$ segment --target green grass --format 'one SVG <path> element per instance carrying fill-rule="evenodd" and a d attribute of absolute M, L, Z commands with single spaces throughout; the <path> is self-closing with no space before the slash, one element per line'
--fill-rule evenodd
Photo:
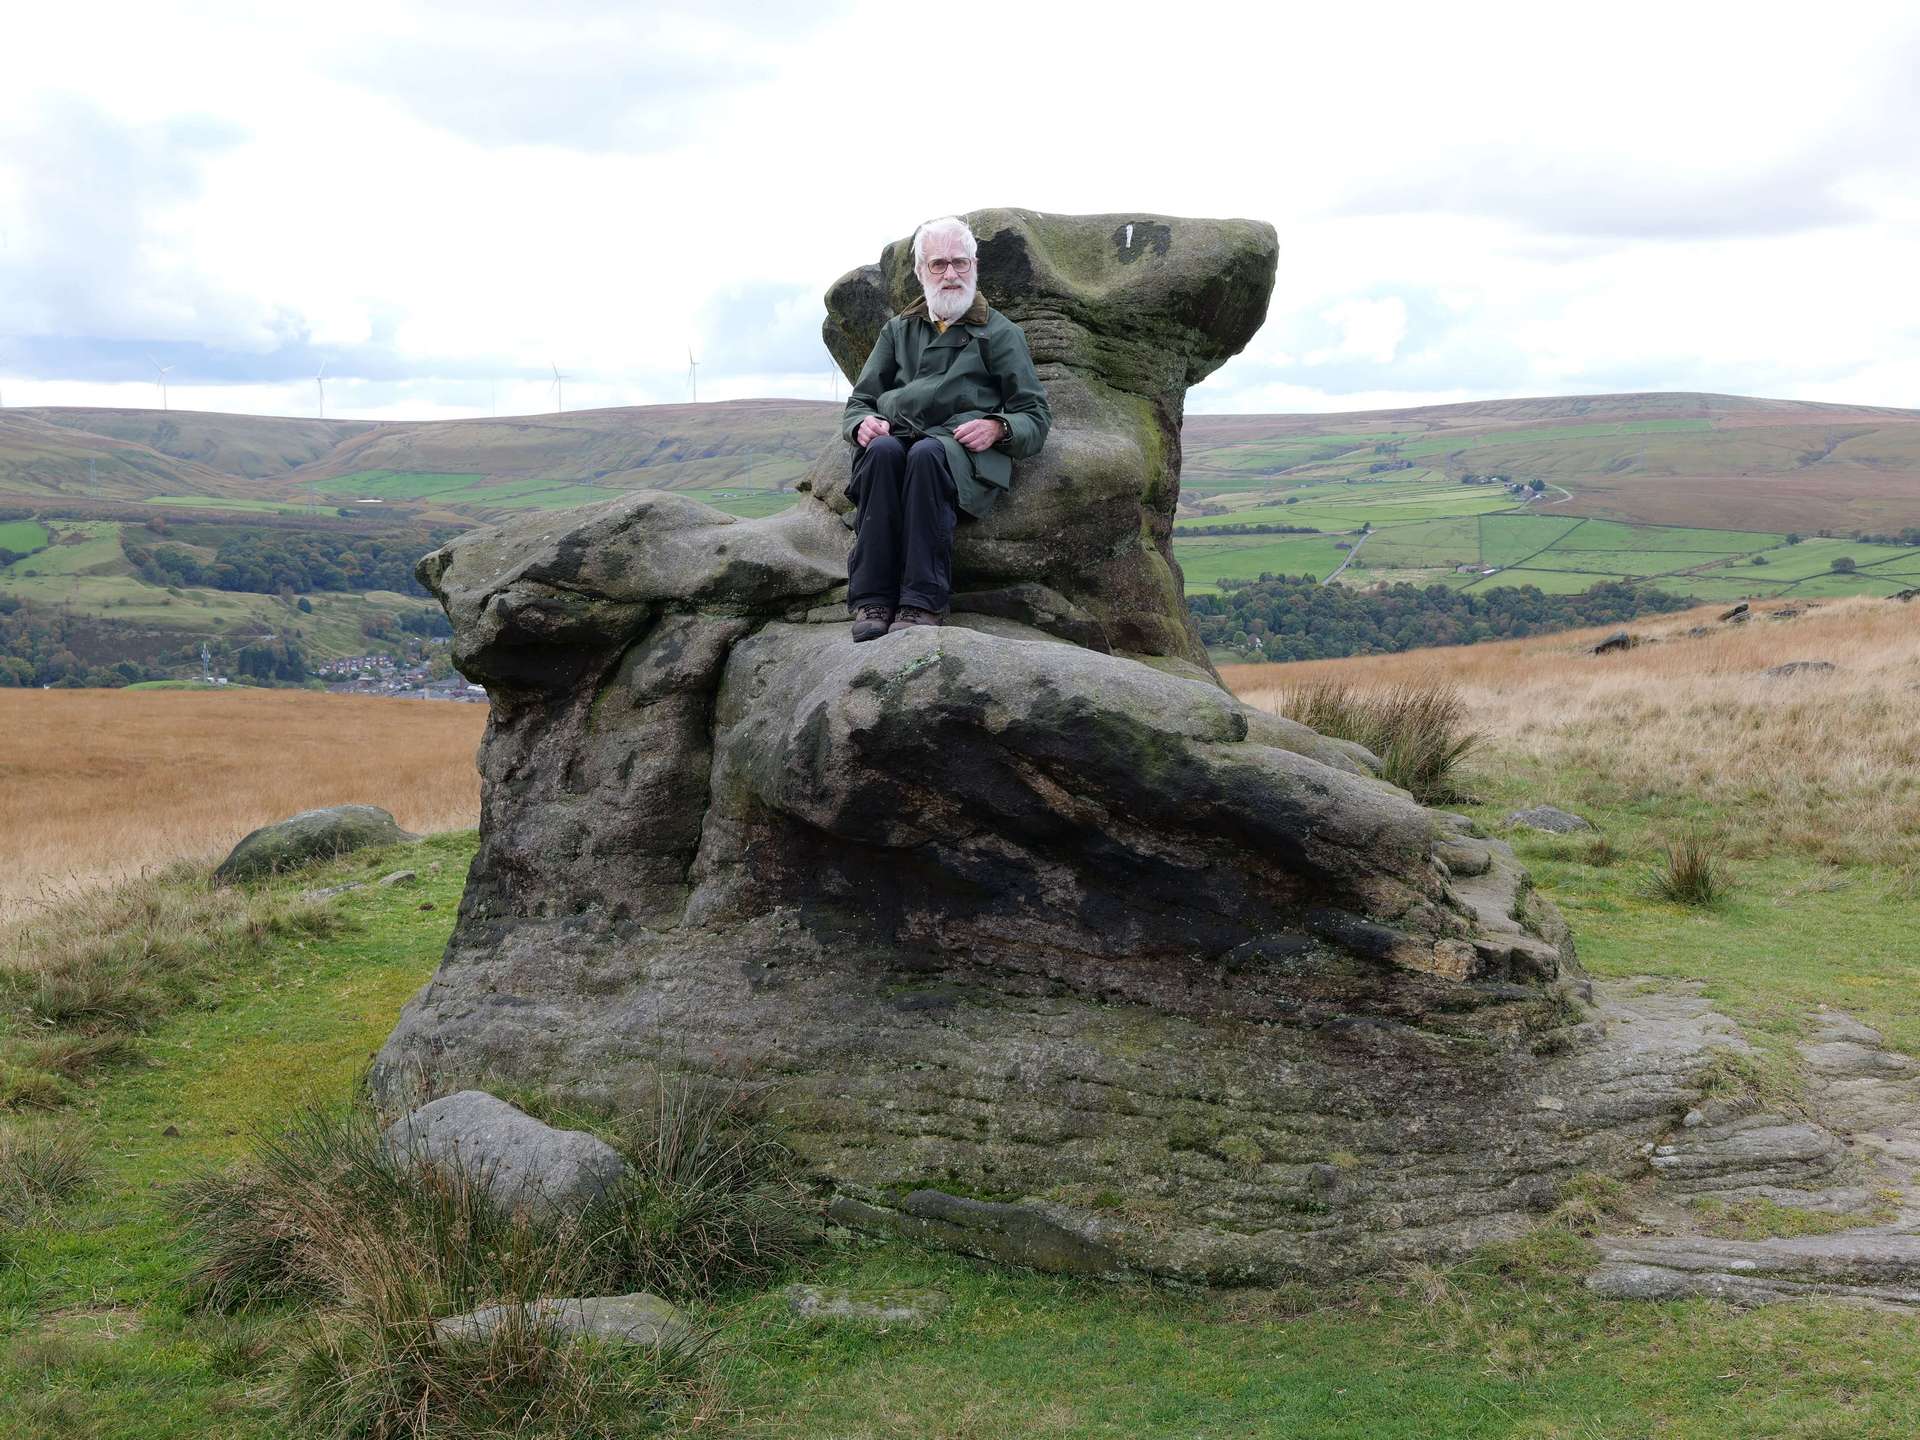
<path fill-rule="evenodd" d="M 1409 442 L 1399 447 L 1399 456 L 1409 459 L 1438 455 L 1457 457 L 1469 468 L 1501 470 L 1500 449 L 1578 439 L 1711 431 L 1710 420 L 1692 418 L 1576 424 L 1555 424 L 1460 437 L 1447 437 Z M 1495 451 L 1481 462 L 1478 452 Z"/>
<path fill-rule="evenodd" d="M 58 579 L 127 569 L 119 544 L 120 527 L 117 523 L 60 521 L 51 531 L 44 549 L 10 565 L 1 573 L 10 584 L 37 577 Z"/>
<path fill-rule="evenodd" d="M 250 498 L 233 499 L 211 496 L 176 496 L 160 495 L 146 498 L 145 504 L 184 508 L 197 508 L 238 511 L 300 514 L 309 512 L 316 507 L 305 503 L 292 503 Z M 335 507 L 329 503 L 325 508 L 330 513 Z"/>
<path fill-rule="evenodd" d="M 1485 516 L 1479 520 L 1480 560 L 1485 565 L 1511 565 L 1547 549 L 1584 523 L 1576 517 L 1520 516 Z"/>
<path fill-rule="evenodd" d="M 413 500 L 437 496 L 443 492 L 464 489 L 484 477 L 476 473 L 417 473 L 386 470 L 371 470 L 313 482 L 310 488 L 328 496 L 389 500 Z"/>
<path fill-rule="evenodd" d="M 46 544 L 49 537 L 46 527 L 35 519 L 0 522 L 0 548 L 24 555 L 40 548 Z"/>
<path fill-rule="evenodd" d="M 1255 537 L 1211 537 L 1174 541 L 1175 557 L 1183 569 L 1189 591 L 1215 584 L 1221 578 L 1252 578 L 1264 573 L 1295 575 L 1314 574 L 1324 579 L 1340 566 L 1348 552 L 1335 549 L 1335 537 L 1295 536 Z"/>
<path fill-rule="evenodd" d="M 850 1331 L 794 1318 L 772 1291 L 727 1296 L 705 1315 L 721 1329 L 718 1378 L 701 1433 L 778 1440 L 803 1437 L 1314 1437 L 1318 1440 L 1612 1440 L 1902 1440 L 1920 1430 L 1920 1330 L 1907 1319 L 1819 1301 L 1737 1311 L 1707 1301 L 1625 1305 L 1592 1298 L 1579 1281 L 1592 1256 L 1579 1238 L 1551 1228 L 1462 1262 L 1325 1288 L 1200 1293 L 1049 1278 L 842 1234 L 808 1280 L 863 1289 L 931 1287 L 951 1296 L 950 1310 L 926 1330 Z M 66 1121 L 88 1137 L 100 1174 L 93 1187 L 14 1235 L 15 1263 L 0 1271 L 0 1433 L 29 1440 L 164 1440 L 169 1437 L 282 1440 L 291 1432 L 268 1403 L 268 1381 L 296 1338 L 284 1313 L 232 1320 L 189 1309 L 183 1281 L 192 1262 L 167 1215 L 165 1185 L 248 1152 L 253 1130 L 276 1125 L 303 1099 L 339 1104 L 444 945 L 474 840 L 440 836 L 413 850 L 355 856 L 285 886 L 370 878 L 404 863 L 422 874 L 415 888 L 358 890 L 332 901 L 349 923 L 335 936 L 271 944 L 137 1041 L 137 1058 L 98 1073 Z M 1684 824 L 1710 835 L 1740 796 L 1632 797 L 1600 773 L 1540 774 L 1495 752 L 1468 762 L 1474 816 L 1492 832 L 1521 801 L 1560 803 L 1596 821 L 1609 845 L 1521 830 L 1509 836 L 1543 891 L 1566 912 L 1593 974 L 1688 979 L 1745 1024 L 1766 1055 L 1805 1033 L 1818 1005 L 1837 1005 L 1883 1031 L 1894 1049 L 1920 1055 L 1920 969 L 1912 879 L 1873 865 L 1828 866 L 1783 853 L 1734 856 L 1735 887 L 1715 909 L 1694 912 L 1641 894 L 1641 875 Z M 1746 1210 L 1702 1218 L 1734 1233 L 1774 1233 L 1803 1221 Z"/>
<path fill-rule="evenodd" d="M 1595 584 L 1623 577 L 1538 569 L 1524 568 L 1503 569 L 1490 576 L 1466 577 L 1462 589 L 1485 590 L 1504 587 L 1518 588 L 1531 586 L 1547 594 L 1568 594 L 1583 593 Z"/>
<path fill-rule="evenodd" d="M 1769 532 L 1717 530 L 1669 526 L 1631 525 L 1606 520 L 1588 519 L 1554 546 L 1557 551 L 1614 550 L 1645 552 L 1672 551 L 1704 554 L 1744 554 L 1783 545 L 1786 536 Z"/>

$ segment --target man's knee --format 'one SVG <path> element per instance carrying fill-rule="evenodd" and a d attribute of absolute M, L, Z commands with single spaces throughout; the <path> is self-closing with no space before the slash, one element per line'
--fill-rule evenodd
<path fill-rule="evenodd" d="M 881 435 L 873 438 L 865 449 L 865 456 L 873 461 L 898 463 L 907 453 L 900 440 L 890 435 Z"/>
<path fill-rule="evenodd" d="M 924 437 L 914 442 L 907 454 L 910 469 L 922 471 L 930 467 L 944 470 L 946 465 L 945 451 L 942 442 L 932 437 Z"/>

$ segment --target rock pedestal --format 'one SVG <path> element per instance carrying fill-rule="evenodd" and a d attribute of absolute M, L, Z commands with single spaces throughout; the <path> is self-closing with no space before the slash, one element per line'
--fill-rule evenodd
<path fill-rule="evenodd" d="M 375 1085 L 530 1082 L 596 1101 L 636 1098 L 663 1068 L 759 1078 L 839 1218 L 1055 1269 L 1246 1281 L 1455 1250 L 1530 1222 L 1577 1168 L 1625 1166 L 1692 1103 L 1708 1034 L 1697 1016 L 1639 1022 L 1633 1045 L 1611 1047 L 1559 918 L 1533 895 L 1508 850 L 1379 780 L 1366 752 L 1248 708 L 1221 689 L 1193 635 L 1169 546 L 1183 390 L 1242 346 L 1263 317 L 1275 260 L 1273 231 L 1250 223 L 989 211 L 975 217 L 984 293 L 1027 331 L 1058 425 L 991 520 L 959 532 L 954 623 L 854 646 L 845 626 L 846 447 L 823 453 L 801 504 L 765 521 L 735 520 L 672 494 L 646 493 L 464 535 L 425 559 L 420 572 L 454 622 L 454 663 L 490 692 L 480 848 L 441 970 L 408 1007 L 375 1068 Z M 850 373 L 905 287 L 904 241 L 833 287 L 826 336 Z"/>

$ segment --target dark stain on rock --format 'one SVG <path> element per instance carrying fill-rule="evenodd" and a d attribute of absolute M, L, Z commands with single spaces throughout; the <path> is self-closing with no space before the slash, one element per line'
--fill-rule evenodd
<path fill-rule="evenodd" d="M 1111 237 L 1118 258 L 1122 264 L 1132 264 L 1150 251 L 1157 256 L 1164 256 L 1169 252 L 1171 241 L 1171 227 L 1161 222 L 1141 221 L 1117 227 Z"/>

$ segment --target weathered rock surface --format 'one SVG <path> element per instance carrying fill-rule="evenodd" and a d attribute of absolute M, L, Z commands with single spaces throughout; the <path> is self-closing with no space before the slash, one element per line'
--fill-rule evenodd
<path fill-rule="evenodd" d="M 955 623 L 854 646 L 845 630 L 845 447 L 824 455 L 804 501 L 779 518 L 740 522 L 675 496 L 644 494 L 459 536 L 420 567 L 455 624 L 454 662 L 490 692 L 480 847 L 441 970 L 408 1007 L 373 1072 L 380 1092 L 521 1078 L 592 1100 L 638 1098 L 668 1069 L 759 1077 L 837 1219 L 1050 1269 L 1255 1282 L 1457 1251 L 1532 1224 L 1579 1170 L 1638 1171 L 1702 1097 L 1702 1071 L 1728 1028 L 1692 995 L 1594 995 L 1557 914 L 1535 896 L 1510 850 L 1382 782 L 1367 752 L 1241 705 L 1220 687 L 1190 630 L 1165 531 L 1176 500 L 1183 388 L 1222 362 L 1256 328 L 1272 282 L 1273 232 L 1255 224 L 993 212 L 978 216 L 983 290 L 1027 330 L 1056 414 L 1055 438 L 988 523 L 960 532 Z M 897 246 L 830 296 L 829 341 L 849 368 L 898 298 L 905 262 Z"/>
<path fill-rule="evenodd" d="M 521 1304 L 491 1306 L 436 1322 L 435 1331 L 442 1340 L 484 1342 L 503 1326 L 514 1325 L 567 1337 L 672 1350 L 692 1342 L 694 1331 L 686 1316 L 670 1302 L 644 1291 L 621 1296 L 542 1299 Z"/>
<path fill-rule="evenodd" d="M 610 1145 L 584 1132 L 555 1129 L 481 1090 L 466 1090 L 434 1100 L 409 1113 L 390 1127 L 385 1140 L 390 1150 L 414 1162 L 461 1169 L 472 1175 L 506 1208 L 537 1213 L 578 1212 L 620 1180 L 625 1161 Z"/>
<path fill-rule="evenodd" d="M 936 1290 L 920 1289 L 891 1292 L 869 1292 L 811 1285 L 793 1285 L 784 1290 L 791 1312 L 799 1318 L 840 1322 L 857 1326 L 879 1328 L 924 1326 L 946 1310 L 949 1297 Z"/>
<path fill-rule="evenodd" d="M 256 830 L 244 837 L 214 872 L 215 883 L 241 883 L 361 849 L 415 842 L 421 837 L 401 829 L 387 810 L 367 805 L 345 805 L 302 812 L 290 818 Z"/>
<path fill-rule="evenodd" d="M 1805 1296 L 1834 1296 L 1883 1305 L 1920 1306 L 1920 1206 L 1913 1193 L 1920 1156 L 1920 1066 L 1909 1057 L 1884 1050 L 1878 1033 L 1838 1011 L 1821 1011 L 1813 1036 L 1799 1047 L 1807 1081 L 1805 1102 L 1790 1115 L 1768 1114 L 1756 1101 L 1735 1096 L 1709 1100 L 1683 1118 L 1682 1127 L 1650 1152 L 1655 1189 L 1640 1215 L 1647 1228 L 1661 1233 L 1601 1237 L 1601 1262 L 1587 1282 L 1598 1293 L 1621 1299 L 1712 1298 L 1735 1304 L 1757 1304 Z M 1699 1209 L 1702 1202 L 1762 1205 L 1830 1217 L 1856 1217 L 1858 1226 L 1826 1234 L 1743 1239 L 1697 1232 L 1719 1212 Z M 1746 1042 L 1729 1033 L 1718 1048 L 1739 1052 Z"/>
<path fill-rule="evenodd" d="M 1583 817 L 1553 806 L 1541 805 L 1510 813 L 1504 823 L 1555 833 L 1570 833 L 1593 830 L 1592 824 Z"/>
<path fill-rule="evenodd" d="M 979 242 L 979 286 L 990 303 L 1023 328 L 1055 422 L 1043 453 L 1019 468 L 1012 491 L 985 523 L 961 525 L 955 541 L 956 610 L 972 605 L 1082 643 L 1126 653 L 1177 656 L 1211 670 L 1187 614 L 1170 536 L 1179 487 L 1180 433 L 1186 392 L 1243 348 L 1264 321 L 1274 281 L 1279 242 L 1271 225 L 1241 220 L 1198 220 L 1146 215 L 1060 216 L 998 208 L 967 216 Z M 919 296 L 907 237 L 886 247 L 877 263 L 850 272 L 829 289 L 824 334 L 828 349 L 850 377 L 857 375 L 886 319 Z M 814 466 L 805 483 L 837 515 L 848 515 L 849 453 L 836 445 Z"/>
<path fill-rule="evenodd" d="M 1834 672 L 1838 667 L 1832 662 L 1823 660 L 1797 660 L 1770 667 L 1761 672 L 1763 678 L 1776 679 L 1812 676 Z"/>

